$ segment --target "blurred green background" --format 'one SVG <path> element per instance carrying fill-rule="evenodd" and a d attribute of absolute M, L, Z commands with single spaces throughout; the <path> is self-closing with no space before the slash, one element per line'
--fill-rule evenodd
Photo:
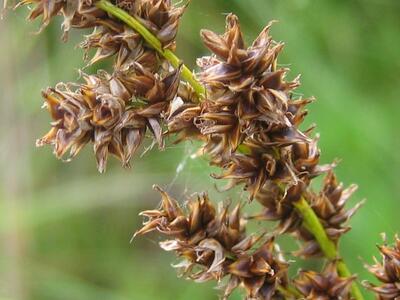
<path fill-rule="evenodd" d="M 77 69 L 83 67 L 82 50 L 75 48 L 82 32 L 73 32 L 67 45 L 60 42 L 60 22 L 55 22 L 38 36 L 31 34 L 38 29 L 38 23 L 25 22 L 26 9 L 10 12 L 0 24 L 0 161 L 1 165 L 0 198 L 0 252 L 0 299 L 76 300 L 189 299 L 217 299 L 213 284 L 197 284 L 177 278 L 170 264 L 175 261 L 172 253 L 163 253 L 157 246 L 158 236 L 151 236 L 129 243 L 131 235 L 140 225 L 139 211 L 156 206 L 160 197 L 150 188 L 154 182 L 167 187 L 178 197 L 208 189 L 217 201 L 227 197 L 214 191 L 214 183 L 209 177 L 210 170 L 204 159 L 194 160 L 188 156 L 196 149 L 195 145 L 170 146 L 161 154 L 155 149 L 135 159 L 131 170 L 123 170 L 113 159 L 105 176 L 97 173 L 93 156 L 89 148 L 71 163 L 66 164 L 54 158 L 50 148 L 36 149 L 33 143 L 48 129 L 49 115 L 41 109 L 40 89 L 57 82 L 77 80 Z M 302 87 L 297 91 L 307 96 L 315 95 L 318 101 L 310 106 L 309 123 L 317 122 L 323 163 L 337 158 L 343 159 L 336 172 L 345 184 L 356 182 L 360 187 L 351 204 L 364 198 L 369 200 L 351 221 L 353 230 L 342 239 L 341 250 L 353 271 L 362 279 L 371 279 L 363 268 L 364 261 L 372 262 L 372 256 L 377 254 L 375 244 L 381 241 L 380 232 L 386 232 L 391 240 L 400 227 L 399 177 L 400 173 L 399 103 L 400 85 L 400 2 L 396 0 L 319 1 L 315 0 L 192 0 L 182 22 L 178 39 L 178 53 L 192 69 L 196 58 L 207 53 L 200 41 L 198 32 L 203 27 L 223 32 L 225 14 L 232 12 L 240 17 L 243 29 L 249 43 L 270 19 L 280 20 L 272 29 L 273 39 L 287 43 L 279 63 L 291 68 L 290 78 L 302 73 Z M 318 268 L 318 260 L 305 263 L 297 259 L 296 266 Z M 282 240 L 286 254 L 297 247 L 291 241 Z M 242 194 L 232 191 L 230 195 L 236 202 Z M 237 292 L 232 299 L 242 299 Z"/>

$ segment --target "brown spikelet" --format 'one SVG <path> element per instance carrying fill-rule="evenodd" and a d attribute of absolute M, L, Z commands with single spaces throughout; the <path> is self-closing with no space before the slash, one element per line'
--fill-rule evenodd
<path fill-rule="evenodd" d="M 214 110 L 222 111 L 231 114 L 230 128 L 225 128 L 226 132 L 213 132 L 224 135 L 230 129 L 231 139 L 235 139 L 240 142 L 243 138 L 257 132 L 259 128 L 255 127 L 255 123 L 264 122 L 286 127 L 291 125 L 286 113 L 290 97 L 289 92 L 298 86 L 297 78 L 293 83 L 288 83 L 283 80 L 288 69 L 276 70 L 274 62 L 282 46 L 272 41 L 269 35 L 270 23 L 249 48 L 245 46 L 237 17 L 231 14 L 227 18 L 226 31 L 222 36 L 207 30 L 202 30 L 202 37 L 205 44 L 215 55 L 201 58 L 198 63 L 202 70 L 200 74 L 202 80 L 209 90 L 208 99 L 213 105 Z M 238 144 L 232 141 L 231 150 L 235 150 Z M 234 134 L 235 130 L 239 132 Z"/>
<path fill-rule="evenodd" d="M 279 222 L 276 230 L 281 234 L 294 231 L 299 229 L 302 223 L 302 219 L 295 210 L 293 206 L 293 202 L 299 200 L 299 199 L 304 191 L 305 185 L 300 183 L 291 187 L 285 191 L 272 181 L 267 181 L 261 190 L 257 193 L 256 198 L 259 203 L 262 204 L 263 208 L 261 212 L 253 215 L 249 218 L 257 220 L 275 221 Z"/>
<path fill-rule="evenodd" d="M 140 64 L 149 70 L 156 71 L 158 66 L 159 61 L 163 59 L 158 56 L 157 52 L 146 45 L 140 35 L 127 26 L 111 19 L 97 18 L 92 22 L 95 27 L 93 33 L 87 36 L 81 46 L 87 53 L 92 47 L 97 49 L 95 54 L 88 64 L 92 64 L 100 60 L 111 56 L 116 55 L 115 64 L 115 69 L 122 69 L 134 61 Z M 148 29 L 158 37 L 161 42 L 165 47 L 174 48 L 176 36 L 180 19 L 186 6 L 178 7 L 168 0 L 137 0 L 133 1 L 125 0 L 117 1 L 117 5 L 125 10 L 137 19 Z"/>
<path fill-rule="evenodd" d="M 206 29 L 201 32 L 205 45 L 214 53 L 210 56 L 201 58 L 198 62 L 201 69 L 200 78 L 207 88 L 207 97 L 202 106 L 199 114 L 194 121 L 204 140 L 203 152 L 210 156 L 211 164 L 222 167 L 222 173 L 213 176 L 217 178 L 230 180 L 227 189 L 242 183 L 249 192 L 249 199 L 257 198 L 269 181 L 287 186 L 284 190 L 297 188 L 299 198 L 312 178 L 329 170 L 331 165 L 319 166 L 320 153 L 317 144 L 318 137 L 314 138 L 309 137 L 310 130 L 302 132 L 299 128 L 307 113 L 305 107 L 313 99 L 293 99 L 293 91 L 299 84 L 299 76 L 290 82 L 285 80 L 288 68 L 277 68 L 276 60 L 283 45 L 272 40 L 269 33 L 272 22 L 263 30 L 251 46 L 247 47 L 244 42 L 237 17 L 231 14 L 227 16 L 225 34 L 219 35 Z M 270 209 L 274 206 L 269 202 Z"/>
<path fill-rule="evenodd" d="M 250 256 L 249 254 L 240 256 L 237 260 L 228 266 L 228 271 L 231 275 L 230 280 L 228 284 L 229 288 L 228 292 L 230 292 L 235 285 L 243 285 L 246 291 L 246 299 L 279 299 L 279 292 L 277 292 L 278 285 L 286 283 L 286 278 L 287 264 L 281 258 L 277 257 L 273 238 L 269 239 L 255 251 Z M 225 290 L 225 297 L 230 295 Z"/>
<path fill-rule="evenodd" d="M 148 70 L 155 71 L 157 70 L 159 64 L 157 55 L 155 50 L 150 49 L 144 45 L 141 36 L 132 29 L 127 26 L 110 19 L 99 19 L 95 21 L 96 26 L 94 30 L 91 34 L 85 36 L 85 40 L 80 45 L 85 51 L 85 58 L 89 58 L 89 51 L 92 49 L 96 49 L 95 53 L 88 63 L 89 66 L 101 60 L 115 55 L 115 69 L 118 70 L 124 69 L 128 67 L 134 62 L 138 63 Z"/>
<path fill-rule="evenodd" d="M 380 281 L 380 285 L 376 285 L 368 282 L 363 282 L 364 286 L 368 289 L 374 292 L 379 300 L 387 300 L 391 299 L 396 300 L 400 299 L 400 284 L 399 286 L 400 278 L 400 239 L 396 235 L 395 240 L 393 247 L 386 244 L 379 246 L 378 247 L 382 257 L 382 263 L 375 258 L 375 264 L 370 266 L 366 266 L 367 270 L 371 273 Z"/>
<path fill-rule="evenodd" d="M 62 15 L 64 20 L 63 21 L 62 26 L 64 34 L 62 39 L 66 40 L 69 31 L 72 27 L 79 28 L 86 28 L 95 26 L 94 20 L 107 17 L 106 13 L 94 6 L 92 0 L 67 0 L 63 1 L 51 0 L 22 0 L 17 3 L 17 7 L 23 5 L 34 5 L 28 17 L 29 20 L 33 20 L 42 17 L 42 24 L 40 31 L 48 25 L 53 17 L 58 15 Z"/>
<path fill-rule="evenodd" d="M 175 38 L 177 34 L 178 27 L 180 19 L 186 7 L 186 5 L 179 7 L 173 4 L 173 1 L 169 0 L 139 0 L 137 6 L 137 10 L 135 14 L 146 28 L 153 33 L 160 40 L 164 47 L 173 48 L 175 47 Z"/>
<path fill-rule="evenodd" d="M 147 211 L 140 213 L 148 219 L 142 228 L 134 234 L 141 235 L 156 230 L 166 235 L 170 239 L 159 244 L 163 249 L 169 251 L 175 251 L 183 261 L 176 266 L 181 270 L 182 275 L 198 282 L 213 280 L 219 281 L 225 277 L 229 277 L 228 283 L 224 287 L 224 299 L 228 297 L 233 290 L 240 285 L 244 287 L 246 292 L 246 299 L 274 299 L 278 295 L 277 286 L 286 283 L 286 277 L 287 263 L 278 255 L 273 238 L 262 243 L 260 247 L 252 249 L 263 236 L 245 236 L 245 222 L 241 216 L 239 204 L 229 211 L 229 206 L 220 207 L 217 211 L 206 194 L 202 194 L 188 201 L 187 212 L 180 208 L 179 203 L 158 187 L 155 188 L 162 194 L 162 201 L 160 209 Z"/>
<path fill-rule="evenodd" d="M 350 289 L 352 283 L 355 279 L 355 276 L 344 278 L 340 278 L 336 269 L 336 262 L 332 262 L 327 265 L 322 273 L 318 273 L 313 271 L 300 271 L 297 279 L 295 279 L 294 283 L 297 289 L 304 297 L 304 299 L 317 300 L 329 300 L 334 299 L 351 300 Z"/>
<path fill-rule="evenodd" d="M 167 74 L 162 78 L 146 70 L 136 62 L 127 72 L 119 72 L 112 75 L 102 72 L 97 75 L 84 75 L 86 84 L 78 85 L 77 89 L 73 90 L 74 84 L 60 84 L 54 89 L 48 89 L 43 95 L 47 107 L 53 120 L 51 130 L 43 137 L 36 142 L 38 146 L 53 144 L 55 155 L 60 159 L 69 150 L 71 158 L 78 154 L 85 144 L 92 142 L 97 161 L 99 172 L 105 171 L 108 154 L 113 154 L 127 167 L 130 159 L 144 139 L 145 132 L 149 130 L 160 147 L 163 147 L 162 121 L 164 113 L 177 93 L 179 82 L 179 69 Z"/>
<path fill-rule="evenodd" d="M 62 16 L 64 20 L 62 24 L 63 32 L 63 40 L 67 40 L 69 30 L 72 28 L 79 28 L 83 29 L 90 28 L 94 29 L 92 34 L 86 36 L 84 42 L 81 43 L 81 47 L 85 50 L 85 57 L 88 58 L 88 51 L 93 48 L 98 49 L 89 62 L 89 65 L 106 58 L 116 55 L 115 64 L 116 69 L 124 68 L 125 65 L 135 61 L 147 68 L 154 71 L 158 64 L 159 58 L 156 51 L 143 44 L 143 41 L 140 35 L 119 21 L 110 17 L 107 13 L 97 8 L 92 0 L 66 0 L 62 1 L 52 0 L 20 0 L 16 6 L 31 5 L 35 6 L 27 18 L 31 20 L 42 17 L 42 25 L 40 31 L 49 24 L 52 18 L 58 15 Z M 115 4 L 125 10 L 137 19 L 160 40 L 163 46 L 173 49 L 180 19 L 184 11 L 186 6 L 177 6 L 169 0 L 118 0 Z"/>

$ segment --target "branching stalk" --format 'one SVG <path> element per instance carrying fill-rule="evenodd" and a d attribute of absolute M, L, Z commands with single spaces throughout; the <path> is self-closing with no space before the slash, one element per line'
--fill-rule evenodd
<path fill-rule="evenodd" d="M 203 85 L 196 79 L 193 73 L 187 66 L 183 65 L 181 60 L 169 49 L 164 49 L 161 43 L 156 36 L 155 36 L 137 20 L 126 12 L 113 4 L 106 0 L 100 0 L 96 2 L 96 6 L 122 21 L 137 31 L 149 45 L 157 51 L 161 55 L 170 62 L 173 67 L 177 68 L 182 65 L 181 77 L 191 85 L 196 93 L 200 98 L 204 97 L 205 93 L 205 89 Z"/>
<path fill-rule="evenodd" d="M 299 213 L 303 218 L 303 224 L 308 231 L 312 233 L 319 245 L 326 258 L 331 260 L 338 259 L 339 261 L 337 267 L 338 272 L 341 277 L 351 277 L 352 275 L 344 261 L 340 257 L 336 246 L 328 237 L 322 225 L 317 216 L 306 200 L 302 197 L 298 201 L 294 203 L 294 205 Z M 352 283 L 352 293 L 353 297 L 357 300 L 363 300 L 363 297 L 356 283 Z"/>

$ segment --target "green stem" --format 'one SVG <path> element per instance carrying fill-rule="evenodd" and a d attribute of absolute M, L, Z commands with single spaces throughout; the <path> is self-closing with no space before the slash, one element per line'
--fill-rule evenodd
<path fill-rule="evenodd" d="M 297 210 L 303 218 L 303 224 L 305 228 L 313 234 L 321 249 L 324 254 L 328 259 L 332 260 L 337 258 L 337 253 L 336 246 L 328 237 L 326 233 L 324 228 L 320 222 L 317 216 L 306 200 L 302 197 L 297 202 L 293 203 Z"/>
<path fill-rule="evenodd" d="M 203 85 L 196 79 L 193 73 L 187 66 L 183 65 L 181 60 L 169 49 L 164 49 L 161 43 L 156 36 L 155 36 L 137 20 L 125 11 L 119 8 L 106 0 L 100 0 L 96 2 L 96 6 L 122 21 L 131 27 L 138 32 L 149 45 L 153 48 L 161 55 L 170 62 L 173 67 L 177 68 L 182 65 L 181 77 L 189 83 L 193 88 L 196 93 L 200 98 L 204 97 L 205 93 L 205 89 Z"/>
<path fill-rule="evenodd" d="M 351 277 L 352 275 L 344 261 L 340 257 L 336 245 L 328 237 L 323 226 L 315 213 L 306 200 L 303 197 L 301 198 L 293 204 L 303 219 L 303 225 L 309 232 L 313 234 L 321 249 L 325 256 L 330 260 L 339 259 L 337 266 L 338 274 L 342 277 Z M 351 289 L 354 299 L 359 300 L 363 300 L 363 297 L 356 283 L 353 283 Z"/>
<path fill-rule="evenodd" d="M 302 298 L 302 294 L 297 291 L 294 287 L 290 286 L 285 287 L 280 285 L 277 288 L 281 294 L 286 298 L 284 299 L 300 299 Z"/>

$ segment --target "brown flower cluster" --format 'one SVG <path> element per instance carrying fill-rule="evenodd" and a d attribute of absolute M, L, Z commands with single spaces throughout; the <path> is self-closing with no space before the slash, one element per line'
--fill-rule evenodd
<path fill-rule="evenodd" d="M 375 264 L 370 266 L 366 266 L 369 272 L 371 272 L 381 283 L 380 285 L 376 285 L 368 282 L 364 282 L 364 286 L 370 290 L 374 292 L 379 300 L 396 300 L 400 299 L 400 239 L 396 235 L 395 240 L 393 247 L 386 244 L 379 246 L 378 247 L 382 257 L 382 263 L 375 259 Z"/>
<path fill-rule="evenodd" d="M 100 72 L 96 75 L 84 75 L 85 84 L 60 84 L 43 92 L 45 103 L 53 120 L 50 131 L 37 142 L 38 146 L 49 144 L 54 145 L 54 154 L 61 159 L 69 150 L 71 159 L 89 142 L 93 143 L 99 171 L 104 172 L 109 152 L 114 155 L 127 167 L 130 159 L 142 142 L 147 131 L 151 132 L 154 139 L 162 149 L 163 145 L 163 123 L 166 114 L 178 108 L 171 103 L 178 97 L 181 102 L 191 101 L 194 93 L 185 85 L 180 83 L 180 67 L 173 72 L 169 63 L 157 55 L 156 51 L 148 46 L 140 35 L 128 26 L 97 8 L 94 1 L 61 1 L 23 0 L 17 5 L 35 4 L 28 18 L 35 19 L 42 16 L 42 27 L 47 26 L 52 18 L 57 15 L 62 15 L 64 19 L 63 26 L 65 39 L 70 28 L 94 28 L 93 33 L 87 35 L 81 45 L 87 56 L 91 49 L 97 49 L 89 64 L 115 55 L 113 73 Z M 179 21 L 186 6 L 174 6 L 170 0 L 122 0 L 115 4 L 133 16 L 159 38 L 163 46 L 173 49 Z"/>
<path fill-rule="evenodd" d="M 295 210 L 293 204 L 294 201 L 298 200 L 304 188 L 303 184 L 299 184 L 291 187 L 286 191 L 278 186 L 279 185 L 271 181 L 267 181 L 261 190 L 257 193 L 257 201 L 262 204 L 263 207 L 260 213 L 258 213 L 250 217 L 250 219 L 269 221 L 277 221 L 278 225 L 276 231 L 280 234 L 288 232 L 296 232 L 300 227 L 302 220 Z"/>
<path fill-rule="evenodd" d="M 305 107 L 312 99 L 294 99 L 293 91 L 299 84 L 299 77 L 289 82 L 285 80 L 288 69 L 278 67 L 277 58 L 284 44 L 275 42 L 269 35 L 270 23 L 260 34 L 250 47 L 245 46 L 237 17 L 231 14 L 227 18 L 226 32 L 222 35 L 205 30 L 201 32 L 205 44 L 214 54 L 199 59 L 198 63 L 201 69 L 200 78 L 207 89 L 206 99 L 198 106 L 190 105 L 169 117 L 168 128 L 180 123 L 179 129 L 184 129 L 183 138 L 198 138 L 205 141 L 202 151 L 209 156 L 212 164 L 222 168 L 222 174 L 212 174 L 216 178 L 229 180 L 228 188 L 244 183 L 251 199 L 255 198 L 266 208 L 257 218 L 280 221 L 280 232 L 293 231 L 301 222 L 293 209 L 292 202 L 298 200 L 307 188 L 312 178 L 331 169 L 332 165 L 319 166 L 319 151 L 317 147 L 317 138 L 310 138 L 311 129 L 302 132 L 299 127 L 307 113 Z M 193 120 L 190 122 L 181 122 L 181 120 Z"/>
<path fill-rule="evenodd" d="M 171 0 L 117 0 L 116 2 L 117 6 L 123 9 L 140 21 L 145 27 L 157 37 L 164 47 L 173 48 L 175 47 L 175 39 L 177 32 L 180 19 L 185 10 L 186 6 L 175 6 Z"/>
<path fill-rule="evenodd" d="M 325 171 L 327 167 L 318 167 L 319 153 L 315 141 L 308 136 L 309 131 L 303 132 L 298 128 L 306 114 L 305 107 L 312 99 L 293 99 L 293 91 L 299 84 L 299 76 L 292 81 L 285 80 L 288 69 L 277 67 L 277 58 L 284 45 L 273 41 L 269 34 L 271 23 L 260 33 L 251 46 L 247 47 L 244 42 L 237 17 L 231 14 L 227 18 L 226 31 L 222 36 L 207 30 L 202 31 L 203 42 L 214 54 L 198 60 L 201 69 L 200 78 L 207 88 L 207 99 L 201 114 L 196 119 L 196 124 L 202 134 L 207 136 L 207 143 L 204 148 L 205 152 L 210 154 L 212 163 L 223 168 L 223 173 L 214 177 L 231 180 L 231 186 L 244 183 L 252 200 L 267 185 L 274 184 L 269 182 L 278 182 L 289 187 L 298 185 L 303 182 L 307 184 L 309 179 Z"/>
<path fill-rule="evenodd" d="M 87 28 L 96 26 L 96 21 L 107 17 L 107 14 L 101 10 L 96 8 L 92 0 L 64 0 L 60 1 L 56 0 L 22 0 L 17 3 L 17 7 L 23 5 L 34 5 L 28 17 L 29 20 L 34 20 L 40 17 L 42 18 L 42 24 L 40 31 L 46 27 L 50 22 L 52 18 L 58 15 L 62 15 L 63 19 L 62 27 L 64 32 L 63 39 L 66 39 L 69 31 L 72 27 L 81 28 Z"/>
<path fill-rule="evenodd" d="M 299 277 L 294 282 L 297 290 L 305 297 L 301 299 L 318 300 L 351 300 L 350 289 L 352 283 L 356 277 L 340 278 L 337 272 L 336 262 L 332 262 L 327 265 L 322 273 L 318 273 L 313 271 L 300 271 Z"/>
<path fill-rule="evenodd" d="M 222 168 L 222 174 L 213 174 L 214 178 L 230 180 L 227 189 L 243 183 L 248 191 L 251 199 L 255 198 L 263 205 L 263 211 L 252 218 L 279 222 L 278 233 L 297 232 L 298 236 L 307 241 L 305 248 L 298 254 L 305 255 L 314 255 L 319 253 L 319 248 L 312 235 L 304 229 L 299 229 L 302 222 L 292 204 L 305 195 L 325 227 L 330 238 L 337 242 L 338 238 L 351 228 L 343 224 L 354 214 L 359 205 L 347 212 L 344 207 L 355 186 L 345 190 L 337 182 L 332 170 L 335 164 L 319 165 L 320 152 L 317 145 L 318 137 L 311 137 L 312 128 L 302 131 L 300 127 L 307 113 L 306 107 L 313 99 L 295 98 L 293 91 L 299 84 L 299 77 L 289 82 L 285 80 L 288 69 L 278 67 L 277 58 L 284 45 L 273 41 L 269 34 L 271 23 L 266 27 L 249 48 L 245 46 L 237 17 L 231 14 L 227 18 L 226 32 L 221 35 L 205 30 L 201 32 L 205 44 L 214 54 L 199 59 L 200 77 L 207 89 L 206 99 L 199 105 L 192 104 L 181 107 L 179 111 L 169 116 L 168 125 L 171 133 L 180 130 L 183 138 L 196 138 L 204 141 L 203 152 L 209 156 L 212 164 Z M 318 195 L 308 190 L 310 183 L 315 176 L 328 172 L 324 184 L 323 191 Z"/>
<path fill-rule="evenodd" d="M 156 51 L 146 45 L 140 35 L 128 26 L 108 17 L 103 19 L 97 17 L 93 23 L 94 29 L 93 33 L 85 37 L 85 41 L 80 45 L 88 53 L 90 49 L 94 48 L 98 50 L 88 64 L 92 64 L 100 60 L 111 56 L 116 55 L 115 68 L 120 69 L 134 61 L 140 63 L 146 68 L 153 71 L 157 71 L 158 62 L 163 59 L 158 56 Z M 177 7 L 169 0 L 121 0 L 116 2 L 116 5 L 126 11 L 140 22 L 151 32 L 156 36 L 165 48 L 174 49 L 176 36 L 180 19 L 186 6 Z"/>
<path fill-rule="evenodd" d="M 98 21 L 94 31 L 90 34 L 85 36 L 85 40 L 80 45 L 85 52 L 85 60 L 88 60 L 89 56 L 89 52 L 92 48 L 97 50 L 87 65 L 91 65 L 101 60 L 111 57 L 115 55 L 115 59 L 114 68 L 117 70 L 125 70 L 132 62 L 136 62 L 140 64 L 145 68 L 152 71 L 156 71 L 159 64 L 159 59 L 155 51 L 149 48 L 145 45 L 141 36 L 132 29 L 125 25 L 111 19 L 107 19 Z"/>
<path fill-rule="evenodd" d="M 225 300 L 237 286 L 243 286 L 246 291 L 246 299 L 280 299 L 278 287 L 287 284 L 287 264 L 276 250 L 273 237 L 263 241 L 263 235 L 256 236 L 252 235 L 246 237 L 244 220 L 241 216 L 239 204 L 230 210 L 228 205 L 216 209 L 206 194 L 202 194 L 189 200 L 187 212 L 181 208 L 177 201 L 173 199 L 165 192 L 158 187 L 155 188 L 162 194 L 162 204 L 159 209 L 141 212 L 141 214 L 148 218 L 143 227 L 134 235 L 140 235 L 156 230 L 167 236 L 169 240 L 161 242 L 159 246 L 168 251 L 174 251 L 183 261 L 175 266 L 180 269 L 182 275 L 198 282 L 213 280 L 220 282 L 226 277 L 228 281 L 224 287 L 223 296 Z"/>
<path fill-rule="evenodd" d="M 163 148 L 163 137 L 161 121 L 162 115 L 177 94 L 179 82 L 179 69 L 166 74 L 162 78 L 156 74 L 151 73 L 136 62 L 127 72 L 118 72 L 113 75 L 103 72 L 96 76 L 92 75 L 83 75 L 86 83 L 76 87 L 71 84 L 60 84 L 54 89 L 49 89 L 43 93 L 46 105 L 53 120 L 51 129 L 46 135 L 37 141 L 38 146 L 49 144 L 54 145 L 54 152 L 57 158 L 62 158 L 70 150 L 70 158 L 74 157 L 89 142 L 93 143 L 94 150 L 99 171 L 103 172 L 106 167 L 107 158 L 109 153 L 113 154 L 121 161 L 124 166 L 128 166 L 130 159 L 143 141 L 146 131 L 150 131 L 159 146 Z"/>
<path fill-rule="evenodd" d="M 17 6 L 26 5 L 35 5 L 28 17 L 29 21 L 41 17 L 43 22 L 40 31 L 49 24 L 52 18 L 58 15 L 62 16 L 64 20 L 62 26 L 64 32 L 63 39 L 67 38 L 68 33 L 71 28 L 94 28 L 94 32 L 90 35 L 86 37 L 86 41 L 82 45 L 85 49 L 94 48 L 99 48 L 91 63 L 98 60 L 118 53 L 119 59 L 127 59 L 131 54 L 134 58 L 142 49 L 142 45 L 140 35 L 134 32 L 125 25 L 113 18 L 103 11 L 95 6 L 95 1 L 89 0 L 22 0 L 18 2 Z M 171 48 L 175 47 L 175 39 L 177 32 L 180 19 L 185 9 L 185 6 L 175 6 L 171 0 L 117 0 L 116 5 L 123 9 L 138 20 L 150 31 L 157 36 L 163 46 Z M 145 52 L 151 52 L 155 55 L 154 51 L 147 47 Z"/>

